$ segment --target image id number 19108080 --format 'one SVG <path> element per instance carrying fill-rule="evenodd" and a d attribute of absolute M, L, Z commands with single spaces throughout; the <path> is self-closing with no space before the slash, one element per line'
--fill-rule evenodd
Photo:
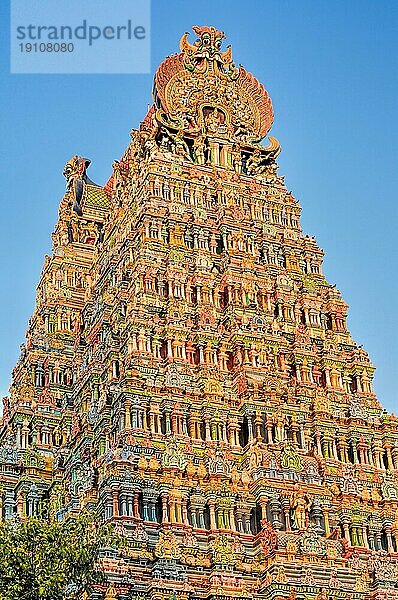
<path fill-rule="evenodd" d="M 72 42 L 68 43 L 33 43 L 19 43 L 20 51 L 27 53 L 34 52 L 32 53 L 41 52 L 55 52 L 53 53 L 62 52 L 74 52 L 74 45 Z"/>

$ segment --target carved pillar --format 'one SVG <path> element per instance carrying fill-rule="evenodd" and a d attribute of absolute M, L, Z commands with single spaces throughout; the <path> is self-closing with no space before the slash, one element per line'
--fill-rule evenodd
<path fill-rule="evenodd" d="M 200 506 L 198 509 L 197 513 L 198 527 L 202 529 L 205 529 L 204 516 L 204 510 L 203 506 Z"/>
<path fill-rule="evenodd" d="M 386 526 L 385 529 L 386 536 L 387 538 L 388 552 L 389 554 L 394 553 L 394 549 L 392 535 L 392 531 L 391 526 Z"/>
<path fill-rule="evenodd" d="M 130 429 L 131 427 L 131 419 L 130 406 L 130 402 L 128 399 L 125 403 L 125 427 L 126 429 Z"/>
<path fill-rule="evenodd" d="M 333 458 L 336 460 L 338 460 L 338 454 L 337 450 L 336 439 L 334 438 L 333 437 L 332 444 Z"/>
<path fill-rule="evenodd" d="M 370 549 L 373 551 L 376 549 L 375 544 L 375 537 L 373 529 L 369 529 L 368 536 L 368 540 Z"/>
<path fill-rule="evenodd" d="M 351 544 L 351 538 L 349 526 L 349 519 L 344 519 L 342 522 L 343 529 L 344 533 L 344 536 L 350 546 Z"/>
<path fill-rule="evenodd" d="M 113 516 L 119 516 L 119 489 L 117 488 L 112 488 L 112 502 Z"/>
<path fill-rule="evenodd" d="M 342 462 L 348 462 L 348 454 L 347 450 L 348 446 L 347 442 L 342 438 L 341 437 L 338 441 L 338 446 L 340 453 L 340 457 Z"/>
<path fill-rule="evenodd" d="M 188 513 L 187 508 L 187 500 L 184 496 L 181 500 L 182 516 L 182 521 L 185 525 L 189 525 Z"/>
<path fill-rule="evenodd" d="M 330 370 L 330 368 L 329 367 L 325 367 L 324 371 L 325 375 L 325 379 L 326 385 L 327 387 L 331 387 Z"/>
<path fill-rule="evenodd" d="M 261 496 L 259 499 L 259 501 L 261 508 L 261 519 L 262 521 L 267 520 L 267 507 L 269 499 L 265 496 Z"/>
<path fill-rule="evenodd" d="M 397 446 L 393 446 L 391 450 L 393 459 L 394 469 L 398 470 L 398 450 Z"/>
<path fill-rule="evenodd" d="M 17 508 L 17 513 L 21 518 L 26 517 L 25 502 L 25 497 L 22 491 L 19 491 L 17 495 L 17 500 L 16 504 Z"/>
<path fill-rule="evenodd" d="M 165 410 L 164 412 L 165 416 L 165 428 L 166 434 L 170 434 L 171 432 L 171 421 L 170 412 L 169 410 Z"/>
<path fill-rule="evenodd" d="M 322 451 L 324 458 L 330 458 L 329 447 L 329 439 L 328 437 L 324 435 L 324 436 L 321 443 Z"/>
<path fill-rule="evenodd" d="M 212 438 L 211 437 L 210 424 L 209 417 L 205 417 L 204 419 L 205 423 L 205 441 L 211 441 Z"/>
<path fill-rule="evenodd" d="M 259 442 L 263 441 L 262 440 L 261 429 L 262 421 L 263 423 L 262 418 L 260 414 L 256 413 L 255 422 L 256 437 Z"/>
<path fill-rule="evenodd" d="M 214 165 L 219 165 L 220 161 L 219 152 L 219 145 L 216 141 L 212 140 L 209 139 L 209 162 Z"/>
<path fill-rule="evenodd" d="M 362 528 L 362 534 L 364 545 L 366 549 L 369 549 L 369 543 L 367 533 L 367 529 L 366 525 L 363 525 Z"/>
<path fill-rule="evenodd" d="M 379 443 L 377 442 L 376 442 L 373 447 L 372 451 L 375 464 L 378 469 L 384 469 L 384 464 L 382 463 L 381 454 L 383 452 L 383 448 L 377 444 Z"/>
<path fill-rule="evenodd" d="M 317 451 L 319 456 L 323 456 L 322 452 L 321 441 L 321 435 L 319 431 L 318 430 L 315 434 Z"/>
<path fill-rule="evenodd" d="M 290 512 L 290 502 L 288 498 L 286 497 L 281 498 L 281 503 L 284 514 L 286 526 L 286 532 L 290 532 L 291 531 Z"/>
<path fill-rule="evenodd" d="M 195 528 L 199 527 L 198 526 L 197 516 L 197 512 L 194 506 L 191 505 L 190 518 L 192 527 Z"/>
<path fill-rule="evenodd" d="M 330 529 L 329 512 L 329 508 L 325 506 L 323 506 L 323 512 L 325 531 L 325 536 L 326 538 L 330 536 Z"/>
<path fill-rule="evenodd" d="M 219 508 L 217 511 L 216 515 L 217 527 L 219 529 L 225 529 L 225 525 L 224 516 L 223 510 Z"/>
<path fill-rule="evenodd" d="M 266 423 L 267 435 L 269 445 L 274 443 L 273 436 L 272 428 L 273 426 L 271 417 L 268 414 Z"/>
<path fill-rule="evenodd" d="M 381 533 L 381 531 L 376 531 L 375 536 L 375 546 L 377 551 L 382 550 Z"/>
<path fill-rule="evenodd" d="M 198 348 L 199 350 L 199 360 L 200 364 L 203 364 L 205 361 L 204 355 L 204 351 L 203 344 L 200 344 Z"/>
<path fill-rule="evenodd" d="M 217 529 L 216 519 L 215 512 L 215 505 L 214 501 L 209 501 L 208 503 L 210 515 L 210 529 L 213 530 Z"/>
<path fill-rule="evenodd" d="M 280 518 L 281 514 L 281 504 L 278 498 L 274 497 L 270 500 L 269 504 L 272 517 L 272 524 L 274 528 L 278 530 L 282 529 L 282 523 Z"/>
<path fill-rule="evenodd" d="M 392 526 L 391 530 L 395 541 L 395 545 L 398 550 L 398 528 L 395 523 Z"/>
<path fill-rule="evenodd" d="M 305 437 L 304 424 L 302 423 L 299 424 L 300 432 L 300 445 L 303 450 L 307 451 L 306 436 Z"/>
<path fill-rule="evenodd" d="M 29 445 L 29 441 L 28 443 L 29 437 L 29 429 L 28 425 L 24 422 L 22 427 L 21 442 L 21 446 L 23 449 L 27 449 Z"/>
<path fill-rule="evenodd" d="M 253 428 L 252 417 L 252 413 L 248 413 L 247 415 L 248 429 L 248 440 L 250 443 L 253 439 Z"/>
<path fill-rule="evenodd" d="M 170 523 L 175 523 L 177 519 L 175 518 L 177 517 L 176 512 L 176 500 L 173 496 L 169 496 L 169 503 L 168 501 L 169 509 L 169 517 Z"/>
<path fill-rule="evenodd" d="M 162 510 L 162 524 L 167 523 L 169 522 L 168 513 L 168 495 L 164 492 L 161 496 Z"/>
<path fill-rule="evenodd" d="M 386 443 L 384 446 L 386 452 L 387 458 L 388 469 L 391 470 L 395 469 L 394 468 L 393 459 L 392 461 L 391 447 L 392 447 L 390 443 Z"/>
<path fill-rule="evenodd" d="M 232 531 L 236 531 L 235 521 L 234 508 L 232 505 L 229 509 L 229 520 Z"/>
<path fill-rule="evenodd" d="M 226 167 L 232 167 L 231 160 L 231 155 L 232 145 L 230 144 L 224 144 L 221 146 L 220 153 L 220 165 Z"/>
<path fill-rule="evenodd" d="M 169 338 L 167 340 L 167 358 L 173 358 L 173 351 L 172 340 L 173 339 Z"/>
<path fill-rule="evenodd" d="M 154 522 L 156 522 L 156 514 L 155 503 L 153 498 L 150 498 L 148 501 L 149 513 L 149 521 Z"/>
<path fill-rule="evenodd" d="M 244 533 L 244 529 L 243 516 L 242 512 L 239 508 L 236 512 L 237 527 L 237 531 L 241 533 Z"/>

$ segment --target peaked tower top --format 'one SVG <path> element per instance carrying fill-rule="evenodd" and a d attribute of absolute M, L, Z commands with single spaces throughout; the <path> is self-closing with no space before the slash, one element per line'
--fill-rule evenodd
<path fill-rule="evenodd" d="M 180 42 L 180 53 L 172 55 L 163 61 L 155 74 L 154 93 L 156 120 L 166 127 L 183 131 L 185 135 L 195 136 L 199 133 L 205 133 L 220 137 L 228 137 L 231 141 L 242 144 L 259 142 L 270 130 L 273 120 L 273 113 L 271 101 L 263 85 L 242 66 L 236 67 L 232 59 L 232 51 L 230 46 L 223 52 L 221 46 L 226 34 L 212 27 L 192 27 L 198 38 L 192 45 L 188 41 L 188 32 L 183 35 Z"/>

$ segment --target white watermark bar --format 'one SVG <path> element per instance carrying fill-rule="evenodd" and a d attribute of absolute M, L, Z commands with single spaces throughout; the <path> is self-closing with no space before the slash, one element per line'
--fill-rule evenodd
<path fill-rule="evenodd" d="M 10 33 L 11 53 L 11 73 L 74 74 L 141 74 L 150 72 L 150 0 L 66 0 L 11 0 L 11 29 Z"/>

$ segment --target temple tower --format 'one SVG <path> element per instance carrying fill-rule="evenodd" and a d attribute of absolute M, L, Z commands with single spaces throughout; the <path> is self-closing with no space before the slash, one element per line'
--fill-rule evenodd
<path fill-rule="evenodd" d="M 372 389 L 374 369 L 366 352 L 354 342 L 346 326 L 347 305 L 322 273 L 323 253 L 313 237 L 302 234 L 299 205 L 278 173 L 279 141 L 268 136 L 273 120 L 272 104 L 263 86 L 245 68 L 234 66 L 231 49 L 221 50 L 224 34 L 212 27 L 193 27 L 197 39 L 192 46 L 184 34 L 179 53 L 168 57 L 156 71 L 153 92 L 154 102 L 120 160 L 114 160 L 112 176 L 103 188 L 88 180 L 88 159 L 75 156 L 64 168 L 67 185 L 53 237 L 53 254 L 46 259 L 38 287 L 37 303 L 4 409 L 0 447 L 3 517 L 35 515 L 44 500 L 60 518 L 77 513 L 87 506 L 95 509 L 129 541 L 123 550 L 104 549 L 103 560 L 110 584 L 93 589 L 91 599 L 150 600 L 398 599 L 398 421 L 383 410 Z"/>

